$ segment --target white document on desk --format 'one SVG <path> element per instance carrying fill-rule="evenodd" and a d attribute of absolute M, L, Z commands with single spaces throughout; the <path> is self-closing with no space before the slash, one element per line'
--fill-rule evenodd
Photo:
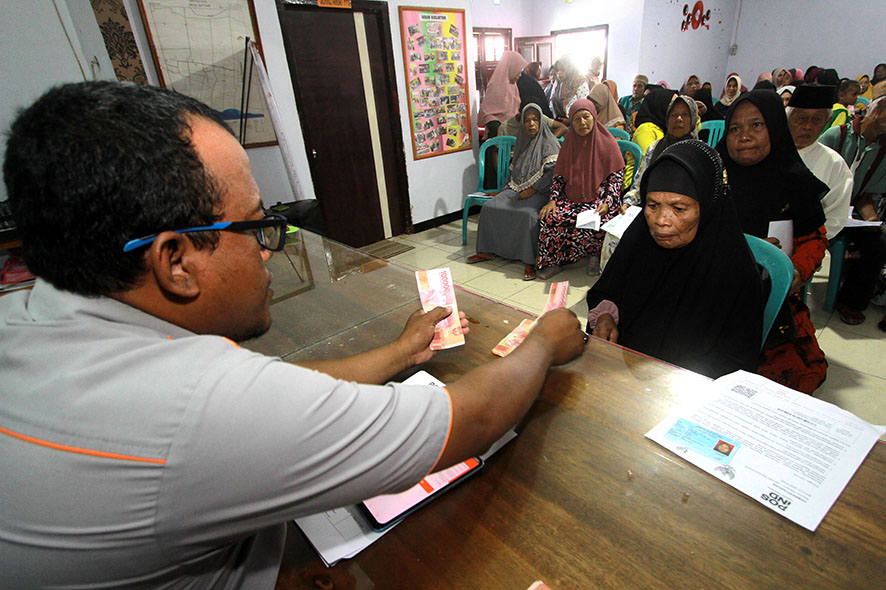
<path fill-rule="evenodd" d="M 630 206 L 624 214 L 619 214 L 603 225 L 601 229 L 619 239 L 621 239 L 624 233 L 642 210 L 639 206 Z"/>
<path fill-rule="evenodd" d="M 396 524 L 382 532 L 374 531 L 363 516 L 355 506 L 347 506 L 304 517 L 298 518 L 294 521 L 308 538 L 326 565 L 330 567 L 342 559 L 353 557 L 398 525 Z M 409 384 L 445 386 L 444 384 L 425 371 L 419 371 L 402 383 Z M 517 435 L 514 430 L 510 430 L 493 444 L 481 457 L 484 461 Z"/>
<path fill-rule="evenodd" d="M 871 425 L 852 414 L 833 405 L 787 388 L 758 375 L 738 371 L 713 381 L 704 399 L 693 407 L 680 408 L 646 434 L 652 440 L 780 514 L 811 531 L 815 530 L 876 442 L 886 431 L 886 427 Z"/>
<path fill-rule="evenodd" d="M 595 210 L 589 209 L 579 213 L 576 218 L 576 228 L 585 229 L 590 229 L 596 231 L 600 230 L 601 216 Z"/>

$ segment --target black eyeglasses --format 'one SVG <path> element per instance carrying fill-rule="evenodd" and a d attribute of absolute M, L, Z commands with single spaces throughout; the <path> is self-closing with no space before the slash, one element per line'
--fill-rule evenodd
<path fill-rule="evenodd" d="M 269 214 L 260 220 L 232 222 L 221 222 L 210 225 L 181 229 L 171 230 L 177 233 L 186 233 L 202 231 L 235 231 L 258 230 L 254 234 L 259 244 L 264 248 L 271 251 L 281 251 L 285 247 L 287 220 L 284 216 L 277 214 Z M 159 234 L 158 233 L 128 241 L 123 247 L 123 252 L 128 252 L 153 242 Z"/>

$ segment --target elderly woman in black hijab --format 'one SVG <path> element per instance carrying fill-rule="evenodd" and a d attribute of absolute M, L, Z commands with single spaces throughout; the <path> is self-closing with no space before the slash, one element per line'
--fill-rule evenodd
<path fill-rule="evenodd" d="M 770 222 L 784 220 L 792 221 L 793 232 L 791 260 L 794 266 L 794 278 L 788 299 L 767 340 L 758 370 L 760 374 L 794 389 L 811 394 L 826 378 L 827 362 L 816 340 L 808 309 L 797 296 L 800 286 L 809 280 L 822 261 L 827 244 L 824 213 L 819 198 L 828 191 L 827 185 L 817 179 L 801 160 L 790 133 L 782 100 L 777 94 L 769 90 L 755 90 L 743 95 L 734 103 L 727 116 L 724 136 L 717 148 L 725 164 L 741 226 L 744 232 L 765 239 L 769 236 Z M 777 245 L 787 247 L 774 238 L 768 239 Z"/>
<path fill-rule="evenodd" d="M 640 182 L 642 212 L 629 227 L 603 273 L 587 295 L 589 312 L 587 329 L 591 334 L 715 378 L 739 369 L 754 371 L 758 361 L 763 319 L 763 299 L 759 272 L 743 235 L 724 181 L 722 161 L 714 149 L 699 140 L 689 139 L 670 145 L 651 165 Z"/>

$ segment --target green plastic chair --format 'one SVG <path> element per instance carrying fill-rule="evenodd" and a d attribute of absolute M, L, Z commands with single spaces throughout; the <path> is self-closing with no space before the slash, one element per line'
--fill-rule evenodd
<path fill-rule="evenodd" d="M 789 257 L 779 248 L 764 240 L 751 235 L 745 234 L 746 240 L 758 264 L 767 270 L 770 276 L 772 285 L 768 299 L 764 309 L 763 326 L 763 332 L 761 344 L 761 351 L 778 313 L 786 298 L 793 278 L 794 267 Z"/>
<path fill-rule="evenodd" d="M 634 159 L 634 169 L 636 170 L 643 157 L 642 151 L 639 145 L 629 140 L 620 139 L 616 139 L 618 145 L 623 157 L 627 154 L 631 154 Z"/>
<path fill-rule="evenodd" d="M 629 140 L 631 139 L 630 134 L 621 128 L 607 127 L 607 131 L 609 131 L 612 136 L 616 139 Z"/>
<path fill-rule="evenodd" d="M 707 142 L 710 147 L 715 147 L 722 137 L 725 130 L 725 121 L 723 120 L 704 121 L 701 125 L 701 130 L 708 130 L 708 135 Z"/>
<path fill-rule="evenodd" d="M 511 152 L 516 140 L 514 136 L 498 136 L 482 142 L 479 152 L 479 176 L 477 192 L 466 195 L 463 212 L 462 241 L 463 246 L 467 243 L 467 223 L 470 207 L 474 205 L 481 205 L 492 197 L 482 195 L 490 191 L 483 188 L 485 173 L 486 152 L 490 147 L 498 147 L 497 184 L 493 191 L 498 192 L 504 187 L 508 179 Z"/>

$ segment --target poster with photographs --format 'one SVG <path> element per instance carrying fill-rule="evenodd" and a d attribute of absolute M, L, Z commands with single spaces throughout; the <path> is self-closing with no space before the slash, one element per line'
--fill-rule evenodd
<path fill-rule="evenodd" d="M 421 159 L 471 148 L 471 129 L 465 56 L 467 52 L 464 23 L 465 19 L 464 10 L 409 7 L 400 7 L 399 11 L 410 112 L 410 125 L 414 158 Z"/>

